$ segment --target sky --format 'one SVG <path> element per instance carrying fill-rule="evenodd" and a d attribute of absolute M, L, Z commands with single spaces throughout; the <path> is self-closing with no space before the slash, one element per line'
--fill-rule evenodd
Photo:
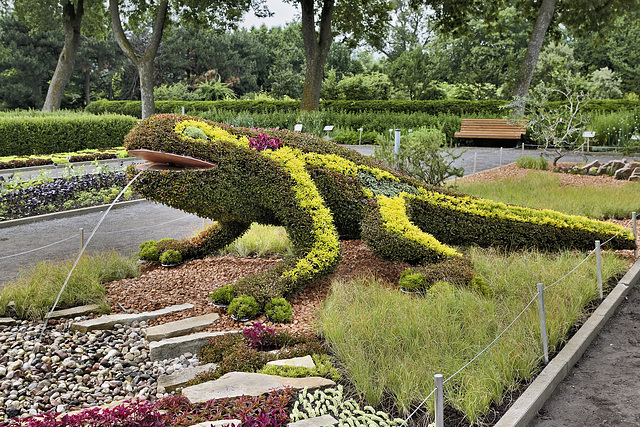
<path fill-rule="evenodd" d="M 267 4 L 271 12 L 273 12 L 273 16 L 269 18 L 257 18 L 251 13 L 246 15 L 241 26 L 245 28 L 251 28 L 252 26 L 259 27 L 264 23 L 267 27 L 282 26 L 288 23 L 290 23 L 298 12 L 297 8 L 288 3 L 284 3 L 280 0 L 267 0 Z"/>

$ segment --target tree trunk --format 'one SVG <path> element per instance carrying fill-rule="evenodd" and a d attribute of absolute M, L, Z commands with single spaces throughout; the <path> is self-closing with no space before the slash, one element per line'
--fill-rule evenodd
<path fill-rule="evenodd" d="M 324 0 L 320 20 L 320 27 L 317 34 L 315 26 L 314 0 L 300 0 L 302 19 L 302 34 L 304 43 L 306 63 L 305 79 L 302 97 L 301 110 L 306 111 L 317 111 L 319 108 L 320 95 L 324 73 L 324 68 L 332 41 L 331 24 L 334 6 L 334 0 Z"/>
<path fill-rule="evenodd" d="M 67 85 L 74 70 L 76 55 L 80 45 L 81 23 L 84 11 L 83 6 L 83 0 L 77 0 L 75 8 L 73 3 L 69 0 L 63 4 L 63 14 L 62 14 L 64 29 L 64 45 L 58 60 L 57 65 L 50 83 L 45 101 L 42 110 L 51 112 L 60 109 L 62 99 L 66 85 Z"/>
<path fill-rule="evenodd" d="M 521 108 L 524 110 L 524 100 L 527 96 L 532 77 L 537 64 L 538 58 L 541 51 L 546 32 L 553 18 L 554 11 L 558 0 L 543 0 L 540 9 L 539 14 L 536 20 L 522 65 L 518 76 L 514 90 L 514 98 L 523 100 Z"/>
<path fill-rule="evenodd" d="M 154 58 L 150 58 L 150 60 L 141 60 L 138 67 L 140 82 L 142 113 L 142 119 L 146 118 L 154 114 L 155 110 L 154 99 Z"/>
<path fill-rule="evenodd" d="M 85 107 L 89 105 L 91 101 L 90 96 L 91 71 L 89 67 L 84 70 L 85 78 L 84 87 L 85 103 Z"/>
<path fill-rule="evenodd" d="M 122 50 L 135 64 L 139 74 L 142 105 L 142 118 L 144 119 L 154 114 L 155 110 L 153 93 L 154 83 L 154 62 L 161 40 L 168 7 L 168 0 L 162 0 L 160 1 L 154 23 L 153 32 L 149 44 L 144 52 L 138 52 L 129 41 L 125 34 L 121 23 L 119 9 L 118 0 L 109 0 L 109 7 L 114 35 L 118 44 Z"/>

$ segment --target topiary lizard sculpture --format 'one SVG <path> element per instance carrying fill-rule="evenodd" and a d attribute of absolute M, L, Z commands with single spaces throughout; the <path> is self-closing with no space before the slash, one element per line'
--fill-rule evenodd
<path fill-rule="evenodd" d="M 152 162 L 136 168 L 148 168 L 133 185 L 136 192 L 151 200 L 216 221 L 196 237 L 181 241 L 171 240 L 158 242 L 158 251 L 177 250 L 186 259 L 203 257 L 224 247 L 242 235 L 253 222 L 284 226 L 295 249 L 296 257 L 282 262 L 267 272 L 243 278 L 236 283 L 235 295 L 251 295 L 263 306 L 270 298 L 287 296 L 310 282 L 333 272 L 341 258 L 339 239 L 362 238 L 375 254 L 388 260 L 403 260 L 414 264 L 438 262 L 461 256 L 460 252 L 449 245 L 501 246 L 511 249 L 534 247 L 551 250 L 562 248 L 592 249 L 595 240 L 612 239 L 610 248 L 633 249 L 635 242 L 630 232 L 616 225 L 546 210 L 537 210 L 507 205 L 456 193 L 409 178 L 384 166 L 376 160 L 311 135 L 283 130 L 236 128 L 182 115 L 158 115 L 139 122 L 125 138 L 125 147 L 130 154 Z"/>

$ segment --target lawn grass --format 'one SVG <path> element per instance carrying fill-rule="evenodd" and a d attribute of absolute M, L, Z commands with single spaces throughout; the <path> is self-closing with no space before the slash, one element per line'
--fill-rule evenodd
<path fill-rule="evenodd" d="M 0 315 L 14 314 L 21 319 L 37 320 L 43 319 L 54 303 L 75 261 L 69 260 L 58 262 L 41 262 L 29 269 L 23 270 L 18 278 L 5 284 L 0 297 Z M 110 309 L 103 283 L 137 276 L 139 272 L 136 260 L 132 257 L 124 257 L 112 252 L 106 252 L 91 256 L 85 254 L 71 276 L 56 308 L 61 309 L 86 304 L 99 304 L 105 313 Z M 12 300 L 16 304 L 11 308 L 7 307 Z"/>
<path fill-rule="evenodd" d="M 275 257 L 280 258 L 293 255 L 293 249 L 287 235 L 286 230 L 282 227 L 268 226 L 254 223 L 248 231 L 240 238 L 220 251 L 221 254 L 230 254 L 240 257 Z"/>
<path fill-rule="evenodd" d="M 492 181 L 476 182 L 457 181 L 456 190 L 475 196 L 496 201 L 533 208 L 555 210 L 568 214 L 584 216 L 595 219 L 606 219 L 610 218 L 621 219 L 630 218 L 632 212 L 640 212 L 640 182 L 628 182 L 621 186 L 604 186 L 600 187 L 592 186 L 583 187 L 561 186 L 559 177 L 555 173 L 531 170 L 523 178 L 505 178 Z"/>
<path fill-rule="evenodd" d="M 342 361 L 350 379 L 369 404 L 378 405 L 390 394 L 399 411 L 406 416 L 415 404 L 419 403 L 433 390 L 433 374 L 443 374 L 446 380 L 487 346 L 520 312 L 536 296 L 536 283 L 551 284 L 576 266 L 584 257 L 576 253 L 548 254 L 532 251 L 507 254 L 490 249 L 471 248 L 470 252 L 476 272 L 494 289 L 493 297 L 484 297 L 469 290 L 442 285 L 422 297 L 408 296 L 372 278 L 364 278 L 349 282 L 335 281 L 319 317 L 319 328 L 338 358 Z M 445 404 L 460 411 L 472 422 L 477 422 L 493 402 L 500 403 L 505 391 L 516 388 L 520 381 L 531 377 L 538 371 L 542 356 L 537 308 L 535 302 L 492 348 L 445 384 Z M 579 319 L 586 304 L 597 297 L 595 259 L 591 259 L 561 283 L 545 292 L 550 351 L 556 349 L 569 329 Z M 608 254 L 603 257 L 603 276 L 608 277 L 625 269 L 625 261 Z M 426 405 L 432 409 L 433 404 L 430 398 Z"/>

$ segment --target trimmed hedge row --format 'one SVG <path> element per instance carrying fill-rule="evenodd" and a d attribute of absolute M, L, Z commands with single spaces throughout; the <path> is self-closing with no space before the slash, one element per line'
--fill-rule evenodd
<path fill-rule="evenodd" d="M 482 100 L 478 101 L 460 100 L 434 100 L 420 101 L 398 100 L 372 100 L 358 101 L 336 100 L 325 100 L 320 103 L 321 110 L 332 110 L 347 113 L 377 112 L 398 113 L 422 113 L 436 116 L 441 115 L 454 115 L 462 117 L 473 116 L 503 116 L 507 113 L 503 108 L 509 101 L 495 100 Z M 300 107 L 300 100 L 275 100 L 271 101 L 257 100 L 226 100 L 222 101 L 155 101 L 156 114 L 180 113 L 184 107 L 186 113 L 198 115 L 204 112 L 215 110 L 225 110 L 237 112 L 266 113 L 277 111 L 298 112 Z M 99 100 L 91 103 L 84 111 L 95 114 L 113 113 L 128 115 L 141 118 L 141 101 L 113 101 Z M 640 101 L 624 100 L 591 100 L 585 108 L 587 112 L 612 112 L 640 108 Z"/>
<path fill-rule="evenodd" d="M 117 147 L 122 146 L 124 137 L 138 121 L 134 117 L 113 114 L 97 116 L 85 114 L 66 114 L 68 115 L 32 116 L 8 116 L 0 120 L 0 156 L 11 156 L 45 154 L 79 151 L 85 149 L 96 149 Z"/>

